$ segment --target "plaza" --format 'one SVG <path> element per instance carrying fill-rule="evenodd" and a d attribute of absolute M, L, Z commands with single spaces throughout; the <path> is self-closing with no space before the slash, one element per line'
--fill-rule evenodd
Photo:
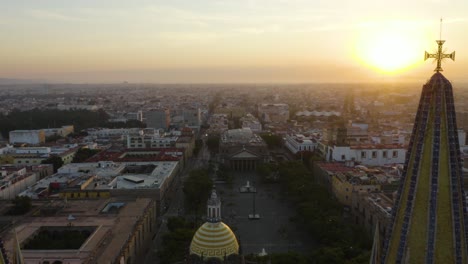
<path fill-rule="evenodd" d="M 254 172 L 242 172 L 230 171 L 233 175 L 233 184 L 216 184 L 216 188 L 222 200 L 223 204 L 222 211 L 223 221 L 228 224 L 237 236 L 242 250 L 241 254 L 246 255 L 251 254 L 258 254 L 264 249 L 268 254 L 292 251 L 307 253 L 315 246 L 315 242 L 309 237 L 305 231 L 301 229 L 291 220 L 295 215 L 295 207 L 281 195 L 281 187 L 278 183 L 272 184 L 263 184 Z M 256 188 L 257 193 L 243 193 L 239 192 L 239 188 L 246 185 L 247 181 Z M 260 219 L 249 219 L 249 214 L 253 214 L 254 194 L 255 196 L 255 214 L 260 214 Z"/>

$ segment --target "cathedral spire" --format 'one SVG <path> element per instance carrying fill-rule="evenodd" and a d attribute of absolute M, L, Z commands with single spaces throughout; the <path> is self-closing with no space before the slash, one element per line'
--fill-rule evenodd
<path fill-rule="evenodd" d="M 372 249 L 371 254 L 370 264 L 375 264 L 380 263 L 381 259 L 381 246 L 380 233 L 379 222 L 377 221 L 374 233 L 374 237 Z"/>
<path fill-rule="evenodd" d="M 444 57 L 454 59 L 454 54 L 442 54 L 442 46 L 445 40 L 438 40 L 439 49 L 437 54 L 426 54 L 425 58 L 435 58 L 437 62 L 436 72 L 423 87 L 408 149 L 406 155 L 404 169 L 396 201 L 392 213 L 392 224 L 385 241 L 381 263 L 390 264 L 398 263 L 463 264 L 468 263 L 467 231 L 467 218 L 466 203 L 463 188 L 462 167 L 456 122 L 456 117 L 452 85 L 441 73 L 441 62 Z"/>
<path fill-rule="evenodd" d="M 429 58 L 434 58 L 437 63 L 437 66 L 434 71 L 438 72 L 443 71 L 442 66 L 441 64 L 443 59 L 448 58 L 455 60 L 455 51 L 450 54 L 444 54 L 443 51 L 443 45 L 446 41 L 441 39 L 442 31 L 442 19 L 441 17 L 440 24 L 440 35 L 439 40 L 435 40 L 438 45 L 438 49 L 437 53 L 431 54 L 426 51 L 425 53 L 424 60 L 426 60 Z"/>

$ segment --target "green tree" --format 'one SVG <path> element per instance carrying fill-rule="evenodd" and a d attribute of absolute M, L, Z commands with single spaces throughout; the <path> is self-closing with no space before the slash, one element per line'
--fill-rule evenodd
<path fill-rule="evenodd" d="M 203 140 L 201 139 L 197 139 L 195 142 L 195 146 L 193 150 L 194 157 L 195 155 L 196 157 L 203 146 Z"/>
<path fill-rule="evenodd" d="M 296 252 L 289 252 L 285 253 L 275 253 L 270 256 L 271 258 L 271 264 L 305 264 L 310 263 L 310 260 L 305 256 Z M 340 262 L 336 262 L 334 263 L 338 263 Z"/>
<path fill-rule="evenodd" d="M 13 164 L 14 160 L 15 159 L 11 156 L 7 155 L 1 155 L 0 158 L 0 164 Z"/>
<path fill-rule="evenodd" d="M 345 263 L 345 255 L 342 249 L 338 247 L 324 247 L 320 249 L 315 251 L 312 256 L 313 260 L 313 263 L 318 264 L 340 263 Z M 369 261 L 368 259 L 367 262 Z"/>
<path fill-rule="evenodd" d="M 45 138 L 45 141 L 48 142 L 56 142 L 58 140 L 64 138 L 59 135 L 55 134 L 50 136 L 49 136 Z"/>
<path fill-rule="evenodd" d="M 262 182 L 267 183 L 274 182 L 275 180 L 274 176 L 273 178 L 274 165 L 265 163 L 257 165 L 256 170 L 257 175 L 259 176 L 262 181 Z"/>
<path fill-rule="evenodd" d="M 183 190 L 185 197 L 185 203 L 187 211 L 198 214 L 205 206 L 206 202 L 209 198 L 210 192 L 213 186 L 213 182 L 209 176 L 208 171 L 204 169 L 197 169 L 190 172 L 188 177 L 184 184 Z"/>
<path fill-rule="evenodd" d="M 294 219 L 298 225 L 302 226 L 318 243 L 321 247 L 313 253 L 315 263 L 359 263 L 369 251 L 371 245 L 369 236 L 362 228 L 346 221 L 343 217 L 343 206 L 333 199 L 325 186 L 315 184 L 314 176 L 301 161 L 281 163 L 278 167 L 280 179 L 285 197 L 297 205 L 296 209 L 297 215 Z"/>
<path fill-rule="evenodd" d="M 101 151 L 97 149 L 81 148 L 76 152 L 72 162 L 75 163 L 79 163 L 84 162 L 89 158 L 100 152 Z"/>
<path fill-rule="evenodd" d="M 218 167 L 217 174 L 218 175 L 216 175 L 218 179 L 224 181 L 231 187 L 232 187 L 233 181 L 233 176 L 230 170 L 227 166 L 223 165 L 221 165 Z"/>
<path fill-rule="evenodd" d="M 263 133 L 265 134 L 259 134 L 268 146 L 268 148 L 272 149 L 276 148 L 280 148 L 282 145 L 282 140 L 281 136 L 273 134 L 267 134 Z"/>
<path fill-rule="evenodd" d="M 178 217 L 170 217 L 167 224 L 168 226 L 169 232 L 163 236 L 163 241 L 161 250 L 157 252 L 162 264 L 169 264 L 178 262 L 184 260 L 188 246 L 195 232 L 193 223 L 187 222 L 184 218 Z"/>
<path fill-rule="evenodd" d="M 56 173 L 59 168 L 63 166 L 64 163 L 61 157 L 57 156 L 50 156 L 50 157 L 46 159 L 41 162 L 43 164 L 52 164 L 53 166 L 54 173 Z"/>
<path fill-rule="evenodd" d="M 216 134 L 211 134 L 213 135 L 209 135 L 206 141 L 206 144 L 211 153 L 216 153 L 219 151 L 220 139 L 220 135 Z"/>
<path fill-rule="evenodd" d="M 13 206 L 10 210 L 10 213 L 8 214 L 15 215 L 21 215 L 27 213 L 32 207 L 32 199 L 26 196 L 16 196 L 14 200 L 12 200 Z"/>
<path fill-rule="evenodd" d="M 35 109 L 24 111 L 20 111 L 17 109 L 13 109 L 8 115 L 0 114 L 0 131 L 5 138 L 7 138 L 10 131 L 22 129 L 37 129 L 49 127 L 57 127 L 65 125 L 73 125 L 78 132 L 83 129 L 102 126 L 109 118 L 109 115 L 103 110 L 93 111 L 77 109 L 71 110 L 43 109 Z"/>

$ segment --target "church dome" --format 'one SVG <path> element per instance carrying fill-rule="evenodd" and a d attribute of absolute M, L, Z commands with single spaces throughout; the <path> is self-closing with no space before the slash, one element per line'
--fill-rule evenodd
<path fill-rule="evenodd" d="M 197 230 L 192 240 L 190 247 L 190 254 L 194 254 L 204 259 L 216 258 L 222 260 L 226 257 L 239 254 L 239 245 L 235 236 L 231 229 L 227 225 L 222 222 L 206 222 Z"/>

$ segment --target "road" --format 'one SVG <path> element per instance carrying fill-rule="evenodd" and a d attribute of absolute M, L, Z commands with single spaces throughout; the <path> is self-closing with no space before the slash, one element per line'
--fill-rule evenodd
<path fill-rule="evenodd" d="M 145 258 L 145 264 L 156 264 L 160 262 L 157 256 L 157 250 L 161 247 L 162 243 L 162 238 L 164 234 L 168 232 L 167 223 L 167 219 L 171 217 L 177 216 L 181 213 L 183 213 L 184 204 L 183 183 L 189 174 L 191 170 L 207 166 L 210 158 L 210 154 L 207 148 L 204 143 L 203 143 L 199 153 L 197 157 L 194 157 L 188 160 L 187 165 L 179 175 L 178 184 L 173 188 L 176 188 L 176 192 L 173 198 L 170 202 L 168 209 L 164 213 L 159 219 L 160 228 L 158 230 L 151 246 Z"/>

